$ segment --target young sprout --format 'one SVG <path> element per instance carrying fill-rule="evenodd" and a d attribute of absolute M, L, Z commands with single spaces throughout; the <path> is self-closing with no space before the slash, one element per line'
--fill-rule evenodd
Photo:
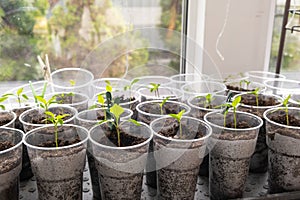
<path fill-rule="evenodd" d="M 197 96 L 197 98 L 201 98 L 205 97 L 205 101 L 201 102 L 202 104 L 203 102 L 205 109 L 207 106 L 210 110 L 212 108 L 212 104 L 211 106 L 213 99 L 214 101 L 213 95 L 209 93 L 210 94 L 208 94 L 205 96 Z"/>
<path fill-rule="evenodd" d="M 182 132 L 181 119 L 185 111 L 184 109 L 182 110 L 177 114 L 169 114 L 169 116 L 170 116 L 177 120 L 179 124 L 179 126 L 180 136 L 179 136 L 181 140 L 182 136 Z"/>
<path fill-rule="evenodd" d="M 44 83 L 43 88 L 41 95 L 37 95 L 31 81 L 29 81 L 29 84 L 32 91 L 32 93 L 35 99 L 35 103 L 37 103 L 38 102 L 36 98 L 36 96 L 42 96 L 40 97 L 44 98 L 46 91 L 48 83 L 46 82 Z"/>
<path fill-rule="evenodd" d="M 243 88 L 242 85 L 244 82 L 246 84 L 246 88 L 247 90 L 249 86 L 251 82 L 251 81 L 246 80 L 242 80 L 239 82 L 240 88 Z"/>
<path fill-rule="evenodd" d="M 122 146 L 121 145 L 120 128 L 120 127 L 123 123 L 127 121 L 133 123 L 138 126 L 140 126 L 140 123 L 132 119 L 131 119 L 124 121 L 120 122 L 120 118 L 124 111 L 124 109 L 120 106 L 118 104 L 114 104 L 110 109 L 110 113 L 111 113 L 113 117 L 113 121 L 109 121 L 108 123 L 111 123 L 113 127 L 114 127 L 117 132 L 117 139 L 118 147 Z M 108 120 L 104 120 L 100 122 L 102 123 Z"/>
<path fill-rule="evenodd" d="M 163 114 L 163 107 L 166 102 L 167 102 L 170 97 L 167 97 L 163 99 L 161 103 L 159 103 L 161 114 L 162 116 Z"/>
<path fill-rule="evenodd" d="M 63 119 L 64 118 L 68 116 L 69 116 L 69 114 L 57 115 L 56 115 L 53 113 L 49 111 L 47 111 L 44 113 L 48 116 L 46 120 L 51 122 L 52 123 L 53 123 L 55 130 L 55 143 L 57 148 L 58 146 L 58 125 L 63 125 L 64 122 Z"/>
<path fill-rule="evenodd" d="M 4 96 L 0 97 L 0 103 L 2 103 L 6 100 L 7 100 L 8 97 L 7 96 Z M 5 110 L 5 106 L 2 104 L 0 104 L 0 108 L 3 110 Z"/>
<path fill-rule="evenodd" d="M 20 107 L 21 107 L 21 103 L 28 100 L 29 99 L 27 95 L 26 94 L 22 94 L 23 92 L 23 88 L 19 88 L 16 93 L 17 94 L 9 93 L 2 96 L 5 97 L 13 96 L 17 98 L 17 101 Z"/>
<path fill-rule="evenodd" d="M 259 104 L 259 97 L 258 99 L 259 96 L 260 88 L 257 88 L 253 91 L 247 93 L 250 94 L 254 94 L 256 98 L 256 105 L 258 108 Z"/>
<path fill-rule="evenodd" d="M 237 128 L 236 112 L 238 104 L 239 104 L 241 100 L 241 96 L 239 96 L 233 100 L 232 103 L 227 102 L 227 103 L 224 104 L 226 107 L 224 111 L 224 122 L 223 126 L 226 127 L 226 117 L 228 113 L 230 108 L 233 108 L 234 125 L 235 128 Z"/>
<path fill-rule="evenodd" d="M 150 83 L 150 92 L 154 92 L 155 96 L 159 97 L 159 90 L 160 84 Z"/>
<path fill-rule="evenodd" d="M 45 112 L 49 111 L 49 106 L 54 103 L 56 103 L 56 98 L 55 96 L 51 97 L 48 101 L 42 97 L 40 96 L 36 96 L 37 101 L 40 102 L 39 105 L 41 107 L 45 109 Z"/>
<path fill-rule="evenodd" d="M 69 82 L 71 86 L 75 86 L 76 85 L 76 81 L 72 79 L 70 79 Z"/>
<path fill-rule="evenodd" d="M 129 85 L 124 86 L 124 91 L 128 90 L 131 91 L 133 85 L 139 81 L 141 79 L 133 79 Z"/>
<path fill-rule="evenodd" d="M 291 97 L 290 93 L 283 101 L 283 105 L 286 117 L 286 123 L 289 127 L 289 123 L 288 108 L 288 102 Z"/>

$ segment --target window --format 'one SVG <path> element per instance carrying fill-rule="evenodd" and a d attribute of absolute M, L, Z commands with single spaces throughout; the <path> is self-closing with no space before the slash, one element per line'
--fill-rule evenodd
<path fill-rule="evenodd" d="M 38 55 L 44 57 L 47 53 L 52 70 L 67 67 L 83 67 L 93 72 L 96 78 L 101 77 L 112 77 L 148 75 L 152 74 L 165 75 L 171 75 L 179 72 L 180 66 L 181 44 L 181 32 L 183 28 L 182 20 L 185 0 L 56 0 L 0 0 L 0 81 L 13 80 L 35 80 L 42 79 L 41 70 L 37 60 Z M 175 30 L 169 32 L 167 29 Z"/>

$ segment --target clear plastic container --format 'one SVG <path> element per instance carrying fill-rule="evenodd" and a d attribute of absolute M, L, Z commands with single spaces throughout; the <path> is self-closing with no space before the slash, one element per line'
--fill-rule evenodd
<path fill-rule="evenodd" d="M 106 81 L 109 81 L 113 89 L 113 91 L 121 91 L 125 89 L 123 88 L 130 85 L 130 81 L 125 79 L 119 78 L 98 78 L 100 79 L 96 79 L 93 81 L 91 86 L 92 86 L 93 95 L 106 91 L 106 85 L 107 85 Z"/>
<path fill-rule="evenodd" d="M 95 159 L 96 165 L 100 179 L 101 198 L 106 199 L 141 199 L 143 173 L 146 165 L 146 161 L 148 153 L 149 144 L 153 136 L 149 126 L 141 122 L 139 127 L 129 122 L 122 123 L 121 128 L 128 136 L 140 139 L 143 141 L 132 146 L 125 146 L 119 147 L 110 141 L 110 139 L 106 136 L 111 133 L 107 125 L 108 122 L 93 127 L 90 131 L 89 138 L 92 148 L 92 153 Z"/>
<path fill-rule="evenodd" d="M 187 74 L 179 74 L 171 76 L 172 84 L 172 86 L 178 89 L 182 89 L 180 88 L 187 83 L 192 82 L 201 81 L 205 80 L 204 81 L 209 79 L 209 76 L 204 74 L 189 73 Z"/>
<path fill-rule="evenodd" d="M 213 94 L 224 95 L 226 91 L 226 87 L 225 84 L 217 82 L 211 81 L 199 81 L 197 82 L 187 83 L 181 87 L 181 91 L 183 92 L 184 96 L 184 100 L 186 100 L 192 96 L 198 95 L 200 96 L 204 96 L 210 93 L 211 94 Z"/>
<path fill-rule="evenodd" d="M 83 93 L 88 96 L 92 98 L 91 84 L 94 79 L 94 75 L 89 71 L 85 69 L 79 68 L 62 68 L 51 73 L 52 82 L 51 86 L 52 86 L 54 92 L 74 92 Z"/>
<path fill-rule="evenodd" d="M 15 112 L 11 111 L 0 111 L 0 115 L 1 121 L 6 121 L 6 123 L 0 126 L 2 127 L 6 127 L 15 128 L 15 122 L 17 118 L 17 116 Z"/>
<path fill-rule="evenodd" d="M 63 141 L 67 145 L 58 147 L 40 146 L 43 145 L 55 143 L 55 129 L 53 125 L 45 125 L 30 131 L 25 135 L 24 143 L 27 147 L 28 152 L 33 172 L 36 178 L 38 191 L 39 200 L 60 199 L 82 199 L 82 186 L 83 172 L 85 164 L 88 136 L 88 130 L 82 127 L 75 125 L 65 124 L 62 126 L 58 126 L 58 141 Z"/>
<path fill-rule="evenodd" d="M 246 123 L 250 127 L 242 128 L 230 128 L 224 127 L 224 116 L 219 110 L 205 114 L 204 119 L 212 128 L 212 135 L 208 146 L 210 151 L 209 158 L 209 191 L 211 199 L 229 199 L 242 197 L 249 170 L 250 158 L 254 152 L 259 130 L 263 123 L 262 119 L 253 114 L 237 111 L 236 116 L 237 124 Z M 231 110 L 226 116 L 226 124 L 234 122 L 234 116 Z"/>
<path fill-rule="evenodd" d="M 2 144 L 5 146 L 9 144 L 10 147 L 0 151 L 0 196 L 2 200 L 15 200 L 19 199 L 19 175 L 21 171 L 22 167 L 22 143 L 24 135 L 22 131 L 16 129 L 4 127 L 0 127 L 0 144 L 4 143 Z"/>
<path fill-rule="evenodd" d="M 183 139 L 172 137 L 167 137 L 161 134 L 162 131 L 170 131 L 176 135 L 180 135 L 178 128 L 179 125 L 175 119 L 169 116 L 164 116 L 151 122 L 150 126 L 154 134 L 153 140 L 154 144 L 154 157 L 156 161 L 156 165 L 158 184 L 159 199 L 194 199 L 199 169 L 201 162 L 205 155 L 207 142 L 212 132 L 210 126 L 205 122 L 195 118 L 184 116 L 182 116 L 181 121 Z M 202 135 L 198 135 L 200 131 Z"/>
<path fill-rule="evenodd" d="M 281 74 L 277 74 L 272 72 L 264 71 L 249 71 L 245 73 L 247 74 L 246 75 L 250 78 L 248 78 L 252 83 L 252 81 L 255 82 L 262 83 L 267 80 L 277 78 L 283 79 L 287 78 L 285 76 Z"/>
<path fill-rule="evenodd" d="M 300 94 L 300 81 L 293 80 L 287 79 L 271 79 L 264 81 L 265 86 L 266 84 L 267 89 L 266 93 L 270 93 L 284 97 L 284 98 L 290 94 Z"/>
<path fill-rule="evenodd" d="M 149 88 L 140 88 L 138 91 L 139 95 L 140 93 L 141 102 L 155 100 L 161 100 L 166 98 L 169 97 L 169 100 L 174 101 L 181 101 L 183 97 L 183 95 L 182 91 L 174 88 L 168 87 L 159 87 L 157 91 L 153 91 L 151 92 Z"/>

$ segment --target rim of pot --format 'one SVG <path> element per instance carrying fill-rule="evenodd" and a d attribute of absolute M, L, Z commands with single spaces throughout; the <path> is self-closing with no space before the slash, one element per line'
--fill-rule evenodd
<path fill-rule="evenodd" d="M 153 131 L 153 124 L 154 124 L 158 121 L 163 120 L 169 118 L 175 119 L 170 116 L 163 116 L 154 120 L 150 123 L 150 127 L 154 135 L 163 139 L 166 140 L 177 142 L 179 143 L 196 142 L 207 139 L 211 136 L 212 132 L 212 129 L 207 122 L 204 121 L 193 117 L 187 116 L 182 116 L 182 118 L 194 120 L 199 122 L 203 125 L 208 129 L 208 134 L 200 138 L 194 139 L 182 140 L 184 139 L 176 139 L 168 137 L 166 137 L 157 133 L 154 129 Z"/>
<path fill-rule="evenodd" d="M 212 81 L 216 82 L 227 83 L 226 79 L 228 79 L 230 81 L 234 81 L 247 80 L 249 78 L 245 72 L 235 73 L 237 72 L 233 73 L 228 72 L 222 73 L 218 72 L 220 73 L 216 73 L 208 75 L 209 76 L 209 80 Z M 221 75 L 225 75 L 224 77 Z"/>
<path fill-rule="evenodd" d="M 212 111 L 214 112 L 210 112 L 204 115 L 204 121 L 208 123 L 211 127 L 215 127 L 221 129 L 223 129 L 231 131 L 236 131 L 234 132 L 241 131 L 248 131 L 260 128 L 263 124 L 263 120 L 259 117 L 251 113 L 244 112 L 240 111 L 236 111 L 236 113 L 248 115 L 258 120 L 259 121 L 259 125 L 249 128 L 229 128 L 222 126 L 217 125 L 213 123 L 212 124 L 209 120 L 208 122 L 207 118 L 210 114 L 211 115 L 218 113 L 222 115 L 220 111 Z M 231 110 L 228 112 L 232 113 L 233 111 Z"/>
<path fill-rule="evenodd" d="M 165 115 L 158 114 L 148 113 L 140 109 L 140 107 L 146 104 L 151 103 L 160 103 L 164 100 L 152 100 L 150 101 L 140 102 L 136 107 L 136 111 L 137 109 L 138 113 L 140 113 L 144 115 L 155 117 L 158 117 L 163 116 Z M 186 104 L 181 102 L 175 101 L 168 101 L 165 103 L 171 103 L 183 106 L 184 107 L 186 107 L 186 112 L 183 114 L 185 115 L 189 114 L 191 110 L 191 108 Z"/>
<path fill-rule="evenodd" d="M 13 115 L 13 119 L 8 123 L 1 126 L 0 127 L 7 127 L 14 123 L 15 122 L 17 118 L 17 114 L 11 110 L 3 110 L 1 111 L 0 112 L 1 113 L 9 113 Z"/>
<path fill-rule="evenodd" d="M 123 82 L 127 84 L 130 84 L 130 81 L 126 79 L 122 78 L 119 78 L 114 77 L 110 78 L 99 78 L 92 81 L 91 86 L 96 89 L 104 89 L 105 91 L 105 86 L 102 87 L 97 85 L 97 83 L 102 82 L 104 82 L 108 80 L 109 81 L 120 81 L 120 83 Z M 119 88 L 118 86 L 117 88 Z"/>
<path fill-rule="evenodd" d="M 49 84 L 47 85 L 48 87 L 50 83 L 49 82 L 45 80 L 40 80 L 42 81 L 37 81 L 31 82 L 32 85 L 35 90 L 37 90 L 43 88 L 44 83 L 45 83 Z M 28 87 L 30 87 L 30 83 L 26 83 L 24 84 L 23 84 L 19 86 L 13 88 L 7 91 L 7 93 L 15 93 L 18 89 L 22 88 L 24 89 Z M 32 93 L 31 89 L 29 90 L 23 91 L 23 93 L 28 94 L 28 93 Z M 43 84 L 39 87 L 35 88 L 35 85 L 40 85 L 38 84 Z"/>
<path fill-rule="evenodd" d="M 89 71 L 85 69 L 79 68 L 62 68 L 60 69 L 59 69 L 51 73 L 51 77 L 52 79 L 54 75 L 60 72 L 65 71 L 82 71 L 89 75 L 90 76 L 90 80 L 87 82 L 81 85 L 75 86 L 62 86 L 55 84 L 52 80 L 51 86 L 54 87 L 62 89 L 67 89 L 69 90 L 81 88 L 85 87 L 91 84 L 94 79 L 94 75 Z"/>
<path fill-rule="evenodd" d="M 291 99 L 290 97 L 289 102 L 295 104 L 300 105 L 300 94 L 296 94 L 298 93 L 294 94 L 291 94 Z M 299 98 L 298 102 L 296 99 L 295 101 L 295 96 L 299 97 L 298 100 Z"/>
<path fill-rule="evenodd" d="M 84 98 L 84 100 L 76 103 L 67 104 L 65 103 L 58 103 L 53 105 L 64 105 L 75 106 L 80 105 L 86 103 L 88 103 L 89 99 L 90 98 L 86 95 L 82 93 L 75 92 L 71 92 L 76 95 L 80 96 Z M 47 97 L 47 96 L 49 97 L 53 97 L 55 95 L 65 94 L 70 93 L 70 92 L 54 92 L 52 93 L 50 93 L 44 96 Z"/>
<path fill-rule="evenodd" d="M 276 98 L 278 101 L 279 99 L 279 104 L 270 106 L 256 106 L 255 104 L 255 106 L 244 104 L 240 102 L 239 105 L 240 106 L 248 108 L 256 108 L 265 109 L 269 108 L 278 107 L 282 105 L 283 105 L 283 98 L 278 95 L 265 93 L 259 93 L 266 96 L 272 96 Z M 233 95 L 233 100 L 239 96 L 246 95 L 249 93 L 240 93 L 242 94 L 238 94 L 234 96 Z"/>
<path fill-rule="evenodd" d="M 195 96 L 197 94 L 207 94 L 209 93 L 214 94 L 218 94 L 225 93 L 226 89 L 227 89 L 225 84 L 223 83 L 218 82 L 209 80 L 207 81 L 200 81 L 190 82 L 182 86 L 181 87 L 181 92 L 183 92 L 183 94 L 189 94 Z M 200 83 L 209 84 L 215 84 L 219 86 L 217 87 L 221 86 L 219 87 L 223 89 L 220 89 L 220 90 L 216 92 L 212 91 L 200 92 L 194 92 L 186 91 L 185 88 L 191 85 L 196 84 L 200 84 L 198 83 L 202 84 Z M 209 89 L 208 87 L 207 89 Z"/>
<path fill-rule="evenodd" d="M 85 138 L 80 141 L 80 142 L 73 144 L 65 146 L 59 147 L 41 147 L 30 144 L 26 141 L 27 138 L 33 134 L 41 129 L 46 129 L 50 127 L 54 127 L 54 125 L 50 124 L 33 129 L 26 133 L 24 139 L 23 137 L 23 142 L 26 146 L 31 148 L 33 149 L 49 151 L 50 150 L 58 150 L 70 148 L 82 145 L 83 143 L 87 142 L 88 138 L 88 133 L 89 133 L 87 129 L 81 126 L 73 124 L 67 124 L 59 125 L 59 127 L 74 127 L 80 129 L 84 132 L 85 132 Z"/>
<path fill-rule="evenodd" d="M 139 101 L 140 97 L 139 93 L 135 91 L 131 92 L 134 95 L 132 95 L 135 99 L 135 100 L 127 102 L 121 103 L 118 105 L 123 106 L 124 106 L 132 104 Z M 100 92 L 96 94 L 92 97 L 92 101 L 97 105 L 101 106 L 97 101 L 98 95 L 106 94 L 105 93 L 105 91 L 101 92 Z M 113 92 L 112 93 L 112 98 L 114 98 L 114 93 L 117 92 L 117 91 Z M 130 93 L 130 91 L 123 91 L 121 92 L 126 92 Z M 104 98 L 105 100 L 105 97 Z"/>
<path fill-rule="evenodd" d="M 260 92 L 263 92 L 267 90 L 266 84 L 265 86 L 263 83 L 255 82 L 250 82 L 250 86 L 258 86 L 253 88 L 253 89 L 260 88 Z M 228 81 L 230 82 L 226 82 L 226 85 L 235 84 L 239 84 L 239 82 L 235 81 Z M 247 91 L 241 91 L 229 89 L 226 90 L 228 90 L 238 93 L 247 93 Z M 225 87 L 227 88 L 227 86 Z"/>
<path fill-rule="evenodd" d="M 287 77 L 285 76 L 284 75 L 271 72 L 265 71 L 258 71 L 255 70 L 251 71 L 247 71 L 246 73 L 247 77 L 248 75 L 250 79 L 251 77 L 263 80 L 266 79 L 271 79 L 275 78 L 277 79 L 281 78 L 284 79 Z M 273 77 L 268 77 L 268 75 L 270 75 Z M 267 75 L 267 77 L 266 77 L 263 75 Z M 274 76 L 278 76 L 278 78 L 277 78 Z"/>
<path fill-rule="evenodd" d="M 199 96 L 200 95 L 195 95 L 190 97 L 189 97 L 187 101 L 188 105 L 189 106 L 196 109 L 199 109 L 207 111 L 215 111 L 223 109 L 221 108 L 217 109 L 219 108 L 213 109 L 215 108 L 210 109 L 202 107 L 197 106 L 191 103 L 191 101 Z M 214 96 L 213 94 L 213 97 L 217 96 L 218 97 L 223 97 L 225 98 L 225 102 L 224 102 L 225 104 L 226 100 L 228 97 L 224 95 L 215 94 Z M 204 98 L 206 97 L 204 96 L 203 96 Z"/>
<path fill-rule="evenodd" d="M 78 120 L 86 122 L 95 123 L 99 122 L 99 120 L 93 120 L 82 118 L 81 116 L 87 113 L 92 112 L 97 112 L 99 110 L 105 110 L 108 108 L 106 107 L 100 107 L 102 108 L 97 108 L 89 110 L 85 110 L 77 113 L 76 118 Z M 124 112 L 129 112 L 129 114 L 127 117 L 127 115 L 124 117 L 120 117 L 120 119 L 128 117 L 129 116 L 130 118 L 133 114 L 133 111 L 127 108 L 123 108 L 124 110 Z"/>
<path fill-rule="evenodd" d="M 32 108 L 28 110 L 27 110 L 20 115 L 19 118 L 20 122 L 25 125 L 33 126 L 38 127 L 48 125 L 46 124 L 35 124 L 29 123 L 23 120 L 24 116 L 25 116 L 30 112 L 34 110 L 43 110 L 44 112 L 44 109 L 39 107 L 34 107 L 36 108 Z M 69 109 L 73 112 L 74 112 L 74 116 L 69 119 L 64 121 L 64 123 L 67 123 L 75 119 L 76 116 L 78 112 L 77 109 L 74 108 L 70 106 L 61 104 L 62 105 L 55 105 L 48 107 L 51 108 L 57 108 L 61 107 Z"/>
<path fill-rule="evenodd" d="M 183 98 L 184 94 L 182 91 L 173 87 L 165 86 L 163 85 L 161 88 L 160 86 L 158 90 L 160 89 L 164 89 L 169 91 L 172 92 L 172 95 L 171 94 L 168 96 L 172 96 L 173 95 L 175 97 L 170 97 L 170 100 L 175 99 L 181 100 Z M 147 98 L 156 98 L 156 96 L 146 95 L 148 94 L 143 94 L 140 92 L 144 90 L 148 91 L 151 89 L 147 87 L 141 87 L 143 88 L 139 88 L 137 92 L 141 98 L 141 96 L 143 96 Z M 161 97 L 157 97 L 158 99 L 162 99 Z M 168 95 L 163 95 L 166 96 Z"/>
<path fill-rule="evenodd" d="M 290 126 L 282 124 L 275 122 L 268 118 L 268 115 L 271 111 L 271 113 L 276 111 L 277 110 L 281 109 L 281 110 L 285 108 L 286 107 L 277 107 L 275 108 L 271 108 L 267 110 L 263 113 L 263 116 L 269 123 L 279 126 L 286 128 L 295 129 L 300 129 L 300 127 L 296 126 Z M 300 113 L 300 108 L 294 107 L 288 107 L 288 110 L 298 110 Z"/>
<path fill-rule="evenodd" d="M 170 77 L 172 81 L 172 82 L 177 83 L 193 82 L 197 80 L 188 81 L 190 80 L 180 80 L 181 77 L 195 77 L 200 78 L 204 80 L 208 80 L 209 78 L 209 76 L 205 74 L 190 73 L 186 73 L 184 74 L 177 74 Z"/>
<path fill-rule="evenodd" d="M 19 146 L 23 144 L 23 141 L 25 136 L 24 132 L 18 129 L 7 127 L 2 127 L 4 126 L 0 127 L 0 131 L 3 130 L 7 130 L 11 131 L 18 132 L 18 134 L 21 134 L 21 138 L 19 142 L 12 147 L 9 148 L 4 150 L 0 151 L 0 155 L 3 154 L 4 154 L 19 147 Z"/>
<path fill-rule="evenodd" d="M 94 140 L 91 136 L 92 131 L 93 131 L 102 125 L 107 123 L 109 122 L 104 122 L 104 123 L 93 126 L 89 131 L 89 133 L 88 137 L 90 142 L 94 143 L 94 144 L 103 148 L 109 149 L 124 150 L 128 150 L 136 148 L 143 146 L 151 141 L 153 137 L 153 133 L 149 125 L 148 125 L 144 123 L 139 121 L 139 123 L 149 129 L 150 136 L 143 142 L 135 145 L 123 147 L 117 147 L 107 146 L 99 143 Z M 128 123 L 130 123 L 129 121 Z"/>
<path fill-rule="evenodd" d="M 300 81 L 288 79 L 276 79 L 272 78 L 274 79 L 269 79 L 264 81 L 264 86 L 265 84 L 268 90 L 268 88 L 270 89 L 279 90 L 292 91 L 289 93 L 294 94 L 296 89 L 296 93 L 300 93 Z M 299 87 L 294 88 L 290 88 L 278 87 L 273 86 L 268 82 L 278 82 L 279 85 L 281 83 L 279 82 L 292 83 L 293 83 L 297 85 Z"/>

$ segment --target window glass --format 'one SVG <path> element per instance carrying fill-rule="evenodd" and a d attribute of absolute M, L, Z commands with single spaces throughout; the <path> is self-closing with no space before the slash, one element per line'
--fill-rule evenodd
<path fill-rule="evenodd" d="M 290 12 L 289 14 L 287 28 L 291 28 L 294 26 L 299 26 L 299 27 L 295 27 L 297 31 L 291 32 L 291 30 L 286 30 L 286 34 L 283 54 L 281 66 L 281 73 L 285 74 L 292 78 L 298 79 L 296 76 L 292 77 L 293 73 L 291 72 L 299 71 L 300 62 L 300 50 L 299 45 L 300 39 L 300 17 L 299 13 L 294 15 Z M 273 32 L 272 49 L 271 53 L 270 66 L 270 71 L 275 71 L 277 59 L 282 24 L 283 16 L 285 5 L 286 0 L 277 0 Z M 300 0 L 292 0 L 291 2 L 290 9 L 299 9 L 300 4 Z"/>
<path fill-rule="evenodd" d="M 44 59 L 47 53 L 52 71 L 63 67 L 80 67 L 85 68 L 93 72 L 96 78 L 101 77 L 114 77 L 148 75 L 170 75 L 179 72 L 182 22 L 182 0 L 54 0 L 0 0 L 0 81 L 33 80 L 43 79 L 42 71 L 37 59 L 38 54 Z"/>

